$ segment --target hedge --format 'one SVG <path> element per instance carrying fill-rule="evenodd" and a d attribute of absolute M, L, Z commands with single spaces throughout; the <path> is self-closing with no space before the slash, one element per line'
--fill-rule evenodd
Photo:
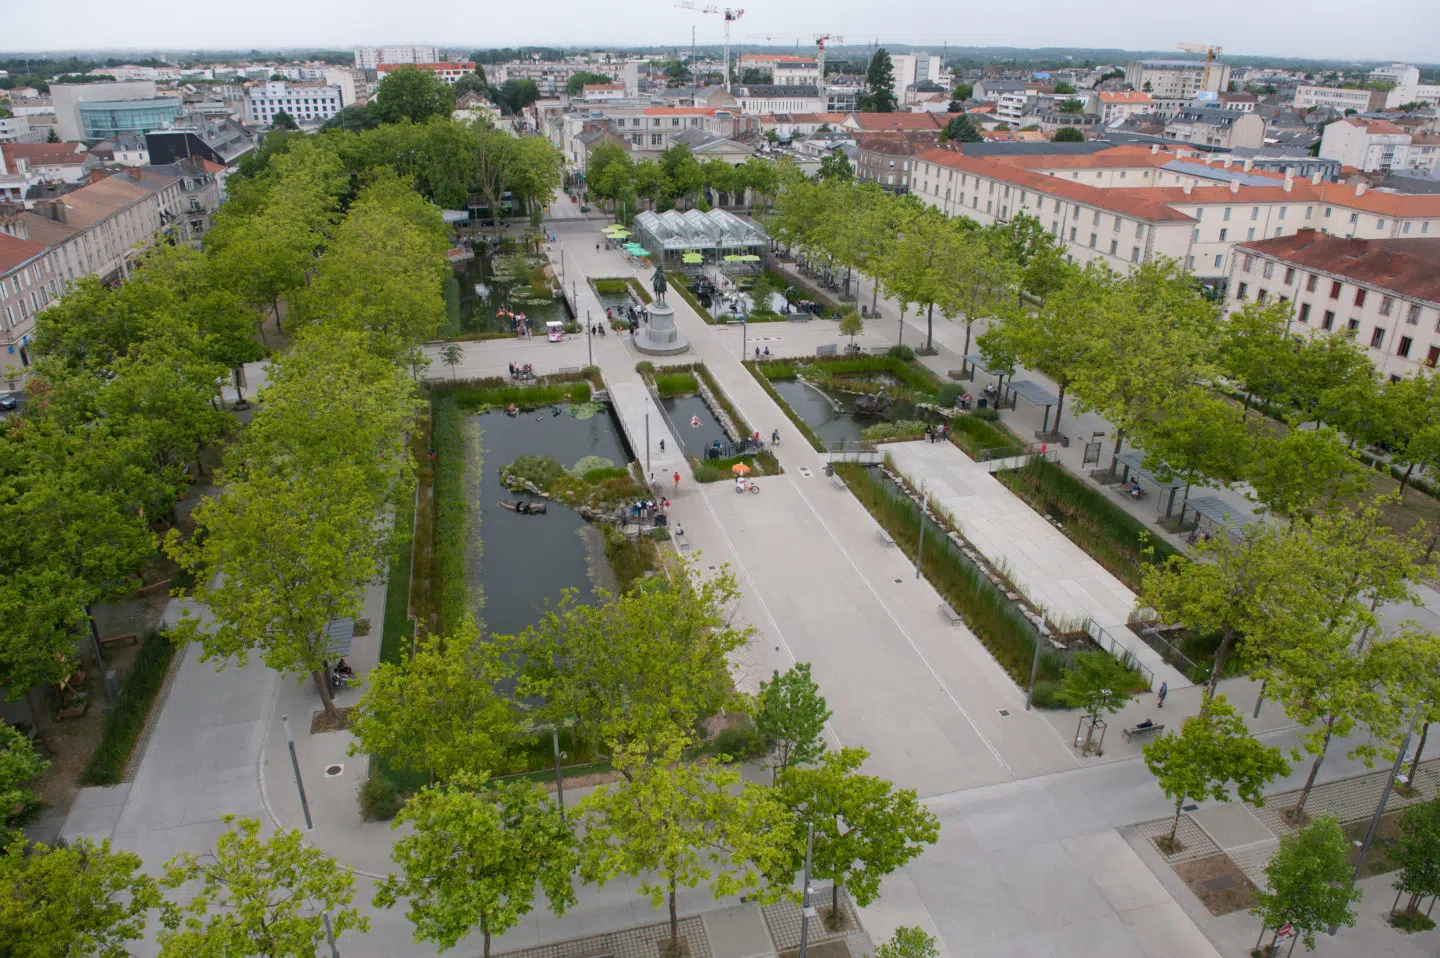
<path fill-rule="evenodd" d="M 449 630 L 462 620 L 468 609 L 466 582 L 464 574 L 467 516 L 463 477 L 465 461 L 463 434 L 459 404 L 454 396 L 436 396 L 432 402 L 432 446 L 434 453 L 435 542 L 432 565 L 432 591 L 439 596 L 440 629 Z"/>
<path fill-rule="evenodd" d="M 169 637 L 158 632 L 150 632 L 143 639 L 130 672 L 104 723 L 101 740 L 81 777 L 81 784 L 96 786 L 114 785 L 122 781 L 126 765 L 145 724 L 151 708 L 167 674 L 176 647 Z"/>

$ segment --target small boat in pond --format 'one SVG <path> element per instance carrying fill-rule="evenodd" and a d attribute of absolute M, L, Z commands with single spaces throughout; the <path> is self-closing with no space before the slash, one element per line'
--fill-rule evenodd
<path fill-rule="evenodd" d="M 505 499 L 498 502 L 501 507 L 520 514 L 537 515 L 545 514 L 547 510 L 546 503 L 538 501 L 517 500 Z"/>

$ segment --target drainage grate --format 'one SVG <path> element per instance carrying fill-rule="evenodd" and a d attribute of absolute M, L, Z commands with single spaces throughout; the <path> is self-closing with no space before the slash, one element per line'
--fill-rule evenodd
<path fill-rule="evenodd" d="M 807 467 L 802 466 L 798 467 L 798 471 L 803 477 L 808 478 L 813 477 L 813 472 Z"/>
<path fill-rule="evenodd" d="M 1002 708 L 998 710 L 1000 716 L 1004 717 L 1008 717 L 1010 714 L 1010 710 Z"/>
<path fill-rule="evenodd" d="M 1184 805 L 1182 810 L 1186 812 L 1192 812 L 1198 810 L 1199 806 L 1197 804 Z"/>
<path fill-rule="evenodd" d="M 901 584 L 904 580 L 901 578 L 896 578 L 892 581 L 897 584 Z"/>
<path fill-rule="evenodd" d="M 342 764 L 332 764 L 327 767 L 324 773 L 326 777 L 337 777 L 343 773 L 344 767 Z"/>

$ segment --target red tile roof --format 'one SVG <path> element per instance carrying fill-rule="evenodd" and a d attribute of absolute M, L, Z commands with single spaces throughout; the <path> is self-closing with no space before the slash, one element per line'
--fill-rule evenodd
<path fill-rule="evenodd" d="M 943 127 L 948 120 L 948 115 L 929 112 L 919 113 L 884 113 L 857 112 L 850 115 L 862 131 L 884 131 L 888 130 L 907 131 L 935 130 Z"/>
<path fill-rule="evenodd" d="M 1102 101 L 1120 103 L 1150 103 L 1154 100 L 1150 94 L 1142 91 L 1100 91 L 1097 95 Z"/>
<path fill-rule="evenodd" d="M 1347 239 L 1319 233 L 1311 229 L 1303 229 L 1290 236 L 1238 244 L 1239 248 L 1250 250 L 1302 268 L 1317 270 L 1416 299 L 1440 304 L 1440 269 L 1436 268 L 1440 253 L 1440 239 L 1392 240 Z"/>
<path fill-rule="evenodd" d="M 0 275 L 5 274 L 33 258 L 46 252 L 47 246 L 42 244 L 20 239 L 5 233 L 0 233 Z"/>

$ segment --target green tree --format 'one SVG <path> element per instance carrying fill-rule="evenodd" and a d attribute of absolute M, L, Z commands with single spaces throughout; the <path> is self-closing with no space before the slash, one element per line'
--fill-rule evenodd
<path fill-rule="evenodd" d="M 968 83 L 961 82 L 956 85 L 951 93 L 952 100 L 964 101 L 969 100 L 973 95 L 973 86 Z"/>
<path fill-rule="evenodd" d="M 30 783 L 50 766 L 50 762 L 37 754 L 29 738 L 20 732 L 7 722 L 0 721 L 0 824 L 4 824 L 17 812 L 39 800 L 37 795 L 30 787 Z"/>
<path fill-rule="evenodd" d="M 591 197 L 616 201 L 624 194 L 633 190 L 634 176 L 634 165 L 623 147 L 616 143 L 600 142 L 590 151 L 586 168 L 586 178 L 587 188 Z"/>
<path fill-rule="evenodd" d="M 495 102 L 507 114 L 517 114 L 539 99 L 541 94 L 535 80 L 528 79 L 506 80 L 494 95 Z"/>
<path fill-rule="evenodd" d="M 1263 920 L 1256 944 L 1257 951 L 1266 930 L 1276 930 L 1271 945 L 1278 939 L 1278 929 L 1289 923 L 1309 950 L 1314 948 L 1316 932 L 1332 925 L 1349 927 L 1355 924 L 1356 916 L 1352 906 L 1363 894 L 1351 884 L 1347 842 L 1336 820 L 1329 816 L 1318 819 L 1294 834 L 1282 836 L 1277 851 L 1265 868 L 1268 888 L 1257 893 L 1257 903 L 1250 912 Z"/>
<path fill-rule="evenodd" d="M 842 149 L 836 147 L 827 152 L 821 159 L 818 177 L 823 181 L 835 181 L 846 183 L 853 181 L 855 173 L 848 157 Z"/>
<path fill-rule="evenodd" d="M 461 76 L 452 87 L 454 94 L 457 99 L 467 93 L 473 92 L 482 96 L 488 96 L 490 92 L 487 79 L 483 68 L 478 68 L 473 72 Z"/>
<path fill-rule="evenodd" d="M 864 322 L 858 311 L 852 310 L 839 320 L 838 330 L 839 334 L 850 336 L 853 345 L 855 337 L 863 332 Z"/>
<path fill-rule="evenodd" d="M 1402 917 L 1413 921 L 1418 915 L 1417 906 L 1422 898 L 1440 896 L 1440 797 L 1434 797 L 1429 800 L 1406 808 L 1399 821 L 1396 838 L 1387 855 L 1400 867 L 1400 873 L 1393 883 L 1398 893 L 1390 911 L 1392 921 Z M 1399 899 L 1401 894 L 1410 894 L 1406 908 L 1402 914 L 1397 914 Z"/>
<path fill-rule="evenodd" d="M 642 160 L 634 166 L 634 192 L 648 201 L 652 210 L 657 208 L 661 202 L 672 194 L 672 188 L 663 166 L 651 160 Z"/>
<path fill-rule="evenodd" d="M 401 664 L 382 662 L 368 675 L 367 688 L 349 723 L 356 740 L 350 754 L 365 753 L 382 758 L 394 766 L 429 774 L 446 783 L 461 774 L 483 775 L 499 771 L 505 751 L 519 732 L 516 715 L 510 700 L 495 690 L 503 674 L 499 664 L 479 641 L 479 631 L 467 616 L 448 636 L 430 636 Z"/>
<path fill-rule="evenodd" d="M 873 54 L 868 67 L 866 84 L 867 88 L 866 103 L 869 112 L 894 112 L 897 108 L 893 62 L 887 50 L 881 47 Z"/>
<path fill-rule="evenodd" d="M 1178 849 L 1176 836 L 1183 807 L 1187 802 L 1229 801 L 1232 787 L 1242 800 L 1254 805 L 1263 805 L 1265 787 L 1276 778 L 1288 774 L 1290 768 L 1279 748 L 1263 746 L 1249 732 L 1240 716 L 1222 695 L 1204 700 L 1199 714 L 1184 720 L 1179 734 L 1159 738 L 1144 748 L 1145 762 L 1164 794 L 1174 801 L 1174 815 L 1168 841 Z"/>
<path fill-rule="evenodd" d="M 376 105 L 379 118 L 388 124 L 407 120 L 413 123 L 422 123 L 432 117 L 448 117 L 453 109 L 455 91 L 433 72 L 412 67 L 404 67 L 387 74 L 380 82 L 376 95 Z"/>
<path fill-rule="evenodd" d="M 971 143 L 983 141 L 983 136 L 966 114 L 960 112 L 949 120 L 939 135 L 940 142 L 952 142 Z"/>
<path fill-rule="evenodd" d="M 668 900 L 672 955 L 679 952 L 679 927 L 676 896 L 679 887 L 693 888 L 707 882 L 717 898 L 760 889 L 762 876 L 776 876 L 794 848 L 791 820 L 770 790 L 751 784 L 741 785 L 739 772 L 727 767 L 693 765 L 682 760 L 683 737 L 672 732 L 653 756 L 623 746 L 612 761 L 625 778 L 621 783 L 600 786 L 579 804 L 585 824 L 581 839 L 581 875 L 587 882 L 604 883 L 621 874 L 639 880 L 639 890 L 655 908 Z M 774 888 L 761 892 L 762 899 L 779 898 Z"/>
<path fill-rule="evenodd" d="M 848 748 L 824 753 L 815 767 L 791 766 L 780 775 L 776 789 L 778 800 L 795 815 L 797 839 L 790 847 L 789 875 L 803 866 L 805 847 L 800 831 L 813 825 L 812 876 L 832 880 L 831 927 L 840 928 L 839 889 L 843 884 L 857 905 L 863 908 L 877 899 L 882 879 L 910 862 L 939 839 L 939 819 L 921 804 L 913 790 L 896 788 L 890 782 L 858 772 L 868 755 L 864 749 Z"/>
<path fill-rule="evenodd" d="M 579 96 L 586 85 L 607 85 L 614 82 L 611 77 L 583 70 L 575 72 L 566 83 L 566 93 L 572 97 Z"/>
<path fill-rule="evenodd" d="M 165 547 L 174 560 L 195 575 L 194 599 L 212 613 L 215 622 L 205 627 L 194 617 L 183 618 L 172 632 L 178 642 L 200 641 L 203 659 L 246 662 L 251 651 L 258 650 L 267 666 L 283 673 L 310 673 L 331 721 L 340 721 L 331 695 L 324 665 L 333 658 L 325 628 L 335 619 L 357 614 L 365 585 L 379 574 L 382 536 L 376 528 L 377 503 L 361 469 L 340 461 L 323 473 L 309 470 L 283 474 L 259 470 L 230 485 L 226 495 L 209 498 L 192 513 L 199 534 L 185 541 L 173 529 Z"/>
<path fill-rule="evenodd" d="M 1052 139 L 1053 142 L 1084 142 L 1085 138 L 1083 132 L 1074 127 L 1066 126 L 1057 129 Z"/>
<path fill-rule="evenodd" d="M 1056 108 L 1059 113 L 1069 115 L 1078 115 L 1084 113 L 1084 102 L 1077 98 L 1070 98 L 1058 103 Z"/>
<path fill-rule="evenodd" d="M 1054 93 L 1057 95 L 1075 94 L 1077 92 L 1075 87 L 1071 84 L 1067 82 L 1062 81 L 1056 83 L 1054 87 Z"/>
<path fill-rule="evenodd" d="M 1292 304 L 1278 299 L 1269 303 L 1247 300 L 1241 310 L 1231 314 L 1223 323 L 1217 359 L 1220 370 L 1244 390 L 1243 406 L 1247 414 L 1253 398 L 1259 396 L 1268 414 L 1273 403 L 1284 398 L 1298 362 L 1296 344 L 1287 332 L 1293 313 Z"/>
<path fill-rule="evenodd" d="M 1139 677 L 1106 651 L 1091 651 L 1076 653 L 1073 667 L 1064 674 L 1054 697 L 1063 704 L 1082 710 L 1089 720 L 1086 738 L 1082 751 L 1089 752 L 1092 746 L 1095 724 L 1106 714 L 1112 714 L 1121 710 L 1134 692 Z"/>
<path fill-rule="evenodd" d="M 1038 221 L 1021 214 L 1000 231 L 967 231 L 957 220 L 951 240 L 944 245 L 948 263 L 949 280 L 945 285 L 944 309 L 947 315 L 958 313 L 965 325 L 966 335 L 962 356 L 969 353 L 972 341 L 972 327 L 977 320 L 997 314 L 1009 300 L 1012 290 L 1018 291 L 1022 271 L 1032 255 L 1022 243 L 1015 242 L 1015 238 L 1031 223 L 1038 227 Z M 1043 241 L 1036 240 L 1037 245 L 1043 250 Z M 1042 228 L 1040 235 L 1049 238 Z"/>
<path fill-rule="evenodd" d="M 537 884 L 543 890 L 552 911 L 559 916 L 576 903 L 570 879 L 578 863 L 573 837 L 557 807 L 550 803 L 543 790 L 533 783 L 507 783 L 486 789 L 482 779 L 462 775 L 448 784 L 423 789 L 396 815 L 392 829 L 409 823 L 415 830 L 394 844 L 391 855 L 402 874 L 390 874 L 376 892 L 376 907 L 391 908 L 402 898 L 408 899 L 407 916 L 414 927 L 415 942 L 432 941 L 441 952 L 450 949 L 477 927 L 483 933 L 483 958 L 489 958 L 492 938 L 514 928 L 534 908 Z"/>
<path fill-rule="evenodd" d="M 671 147 L 661 154 L 659 164 L 664 173 L 667 193 L 672 199 L 692 201 L 703 187 L 705 181 L 704 172 L 689 146 L 680 144 Z"/>
<path fill-rule="evenodd" d="M 443 363 L 452 369 L 452 382 L 456 377 L 456 369 L 463 360 L 464 352 L 459 343 L 448 343 L 440 350 L 440 357 Z"/>
<path fill-rule="evenodd" d="M 809 663 L 797 663 L 788 670 L 761 683 L 757 702 L 756 727 L 772 758 L 773 773 L 777 776 L 792 765 L 813 763 L 825 751 L 824 726 L 832 714 L 811 675 Z"/>
<path fill-rule="evenodd" d="M 577 720 L 579 732 L 597 744 L 660 743 L 675 729 L 691 729 L 699 719 L 717 712 L 732 696 L 726 657 L 744 645 L 752 630 L 735 623 L 725 611 L 739 595 L 735 580 L 728 570 L 692 585 L 634 590 L 618 596 L 602 595 L 600 605 L 581 604 L 572 592 L 521 635 L 494 637 L 493 641 L 508 653 L 523 656 L 525 666 L 517 682 L 517 695 L 543 697 L 542 719 L 553 721 Z"/>
<path fill-rule="evenodd" d="M 1135 436 L 1146 451 L 1146 467 L 1163 480 L 1182 479 L 1185 483 L 1185 499 L 1194 483 L 1228 486 L 1243 478 L 1250 466 L 1256 443 L 1255 433 L 1233 414 L 1233 406 L 1203 385 L 1190 385 L 1157 402 L 1152 412 L 1135 425 Z"/>
<path fill-rule="evenodd" d="M 126 958 L 132 953 L 126 944 L 143 938 L 147 913 L 162 901 L 154 882 L 142 872 L 140 857 L 127 852 L 111 851 L 108 840 L 98 844 L 82 838 L 67 846 L 53 848 L 16 838 L 7 845 L 0 859 L 0 935 L 6 955 L 15 958 L 50 958 L 65 955 L 83 955 L 101 958 Z"/>
<path fill-rule="evenodd" d="M 283 110 L 279 110 L 275 114 L 271 122 L 272 129 L 287 130 L 298 130 L 299 128 L 294 118 L 287 112 Z"/>
<path fill-rule="evenodd" d="M 1276 439 L 1258 441 L 1246 474 L 1253 498 L 1275 514 L 1291 519 L 1316 507 L 1328 512 L 1358 498 L 1370 485 L 1370 481 L 1343 440 L 1333 429 L 1322 427 L 1314 430 L 1292 429 Z"/>
<path fill-rule="evenodd" d="M 916 926 L 900 926 L 891 938 L 874 949 L 873 958 L 938 958 L 939 952 L 935 939 Z"/>
<path fill-rule="evenodd" d="M 162 958 L 205 958 L 219 954 L 262 955 L 272 958 L 311 958 L 326 935 L 326 916 L 337 939 L 349 930 L 368 932 L 369 920 L 353 907 L 354 877 L 331 857 L 306 845 L 301 831 L 279 828 L 267 842 L 259 839 L 260 821 L 227 815 L 223 819 L 229 829 L 218 837 L 215 850 L 201 855 L 186 852 L 167 862 L 161 885 L 171 890 L 199 881 L 199 890 L 184 906 L 168 905 L 161 917 L 166 929 L 159 936 Z"/>

